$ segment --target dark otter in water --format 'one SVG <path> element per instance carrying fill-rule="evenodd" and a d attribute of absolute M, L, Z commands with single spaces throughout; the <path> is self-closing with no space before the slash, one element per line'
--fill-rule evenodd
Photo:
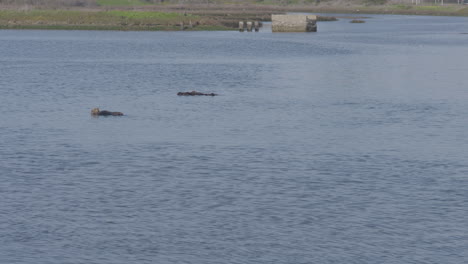
<path fill-rule="evenodd" d="M 123 113 L 119 112 L 113 112 L 105 110 L 101 111 L 100 110 L 99 108 L 95 108 L 91 110 L 91 115 L 96 116 L 123 116 Z"/>
<path fill-rule="evenodd" d="M 207 94 L 195 91 L 191 91 L 193 92 L 178 92 L 177 95 L 180 96 L 215 96 L 218 94 L 212 93 L 207 93 Z"/>

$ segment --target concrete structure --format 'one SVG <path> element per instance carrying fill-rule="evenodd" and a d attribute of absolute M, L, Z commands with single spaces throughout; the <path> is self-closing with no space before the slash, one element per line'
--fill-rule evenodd
<path fill-rule="evenodd" d="M 258 32 L 259 31 L 260 23 L 258 21 L 254 21 L 254 24 L 255 32 Z"/>
<path fill-rule="evenodd" d="M 246 27 L 248 32 L 252 32 L 252 28 L 253 24 L 251 21 L 249 21 L 246 23 Z"/>
<path fill-rule="evenodd" d="M 317 32 L 317 27 L 316 22 L 318 17 L 314 15 L 272 15 L 272 31 L 275 32 Z"/>
<path fill-rule="evenodd" d="M 245 26 L 243 21 L 240 21 L 239 24 L 239 30 L 240 32 L 244 32 L 244 30 Z"/>
<path fill-rule="evenodd" d="M 252 32 L 254 29 L 256 33 L 257 33 L 262 25 L 262 23 L 258 21 L 240 21 L 239 24 L 239 31 L 242 32 L 246 31 L 248 32 Z"/>

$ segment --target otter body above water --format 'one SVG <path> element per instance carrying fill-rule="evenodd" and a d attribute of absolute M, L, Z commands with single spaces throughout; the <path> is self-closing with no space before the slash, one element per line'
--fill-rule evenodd
<path fill-rule="evenodd" d="M 123 116 L 123 113 L 121 112 L 113 112 L 105 110 L 100 111 L 100 109 L 99 108 L 95 108 L 91 110 L 91 115 L 96 116 Z"/>
<path fill-rule="evenodd" d="M 218 94 L 212 93 L 203 93 L 195 91 L 190 91 L 192 92 L 178 92 L 177 95 L 180 96 L 215 96 Z"/>

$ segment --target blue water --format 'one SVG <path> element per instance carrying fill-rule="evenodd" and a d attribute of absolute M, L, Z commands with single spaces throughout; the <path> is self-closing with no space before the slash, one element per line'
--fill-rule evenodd
<path fill-rule="evenodd" d="M 319 23 L 319 32 L 307 34 L 296 33 L 272 34 L 267 26 L 259 33 L 219 32 L 149 32 L 0 30 L 0 222 L 0 264 L 17 264 L 240 263 L 357 263 L 410 263 L 459 264 L 468 261 L 468 78 L 468 34 L 468 18 L 444 17 L 373 16 L 364 24 L 350 24 L 349 19 Z M 89 113 L 93 107 L 126 113 L 123 117 L 91 117 Z M 218 93 L 218 97 L 178 97 L 176 92 L 193 90 Z"/>

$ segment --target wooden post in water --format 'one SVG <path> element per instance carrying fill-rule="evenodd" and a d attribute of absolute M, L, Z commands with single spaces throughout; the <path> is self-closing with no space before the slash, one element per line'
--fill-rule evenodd
<path fill-rule="evenodd" d="M 259 23 L 260 22 L 256 21 L 254 23 L 255 32 L 258 32 L 259 30 Z"/>
<path fill-rule="evenodd" d="M 239 32 L 244 32 L 244 27 L 245 29 L 244 23 L 245 22 L 241 21 L 239 23 Z"/>
<path fill-rule="evenodd" d="M 192 29 L 193 27 L 192 21 L 190 19 L 189 21 L 189 28 Z"/>
<path fill-rule="evenodd" d="M 247 23 L 247 30 L 248 32 L 252 32 L 252 23 L 253 22 L 249 21 Z"/>
<path fill-rule="evenodd" d="M 184 23 L 183 20 L 180 24 L 180 29 L 182 30 L 186 29 L 184 27 Z"/>

